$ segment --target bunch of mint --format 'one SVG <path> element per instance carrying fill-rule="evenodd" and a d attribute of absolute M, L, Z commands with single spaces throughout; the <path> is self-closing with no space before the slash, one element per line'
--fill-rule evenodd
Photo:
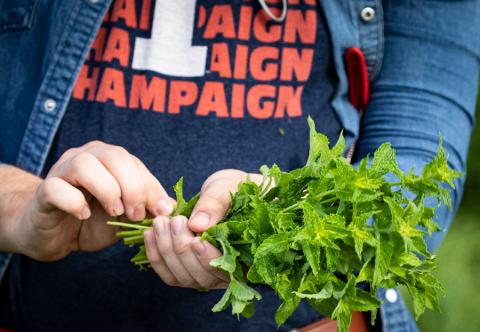
<path fill-rule="evenodd" d="M 316 132 L 313 121 L 309 118 L 310 134 L 310 150 L 306 166 L 289 172 L 283 172 L 276 166 L 260 168 L 265 180 L 261 185 L 248 181 L 241 183 L 232 198 L 231 206 L 224 219 L 201 236 L 222 250 L 223 255 L 210 263 L 230 275 L 230 283 L 223 296 L 212 310 L 218 312 L 230 306 L 233 314 L 251 317 L 254 313 L 254 300 L 261 300 L 261 295 L 249 284 L 261 284 L 270 286 L 283 301 L 275 315 L 276 324 L 282 325 L 304 299 L 320 313 L 338 321 L 338 331 L 347 332 L 353 311 L 371 311 L 372 325 L 381 301 L 376 296 L 377 287 L 392 288 L 401 285 L 406 286 L 413 299 L 416 318 L 427 308 L 438 310 L 439 300 L 444 291 L 442 286 L 432 273 L 435 267 L 435 256 L 428 252 L 424 236 L 440 230 L 433 220 L 435 210 L 442 202 L 450 207 L 450 189 L 443 187 L 444 182 L 454 189 L 453 180 L 461 176 L 459 172 L 449 169 L 441 141 L 435 159 L 425 166 L 421 175 L 405 174 L 400 170 L 395 160 L 395 153 L 388 142 L 379 147 L 370 162 L 368 157 L 362 160 L 357 169 L 342 156 L 345 146 L 343 137 L 330 149 L 327 137 Z M 126 244 L 143 244 L 143 230 L 151 227 L 151 219 L 139 224 L 119 224 L 132 230 L 120 232 Z M 190 215 L 199 195 L 186 202 L 183 197 L 181 179 L 175 187 L 178 205 L 174 214 Z M 142 245 L 140 251 L 131 261 L 140 265 L 149 264 Z M 437 207 L 425 206 L 425 199 L 436 198 Z"/>

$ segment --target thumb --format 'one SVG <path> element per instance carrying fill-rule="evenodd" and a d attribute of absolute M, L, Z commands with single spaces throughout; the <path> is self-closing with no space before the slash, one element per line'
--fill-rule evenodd
<path fill-rule="evenodd" d="M 237 190 L 238 183 L 238 179 L 234 180 L 234 179 L 223 178 L 209 182 L 202 190 L 198 201 L 193 210 L 188 224 L 191 231 L 198 233 L 203 232 L 207 230 L 223 219 L 231 204 L 231 199 L 230 195 Z"/>

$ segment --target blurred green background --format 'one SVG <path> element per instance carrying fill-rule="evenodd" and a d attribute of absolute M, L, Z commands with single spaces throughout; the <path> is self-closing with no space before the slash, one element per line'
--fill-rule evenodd
<path fill-rule="evenodd" d="M 453 331 L 472 332 L 480 331 L 480 216 L 480 155 L 479 151 L 480 141 L 480 125 L 478 125 L 474 132 L 470 146 L 466 185 L 463 199 L 456 218 L 438 252 L 438 267 L 437 275 L 446 289 L 446 294 L 441 303 L 442 313 L 428 311 L 418 320 L 422 332 L 449 332 Z M 480 111 L 479 102 L 477 102 L 477 115 Z"/>

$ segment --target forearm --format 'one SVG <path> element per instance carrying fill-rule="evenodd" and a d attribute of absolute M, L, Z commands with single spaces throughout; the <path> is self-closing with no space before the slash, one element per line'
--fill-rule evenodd
<path fill-rule="evenodd" d="M 443 139 L 443 145 L 449 160 L 449 166 L 460 171 L 465 172 L 468 146 L 473 125 L 479 66 L 480 47 L 477 36 L 480 21 L 476 18 L 480 10 L 479 2 L 432 3 L 418 2 L 418 8 L 413 12 L 407 3 L 390 1 L 385 9 L 385 50 L 382 70 L 373 83 L 371 100 L 363 118 L 358 146 L 358 159 L 370 154 L 383 142 L 389 141 L 396 150 L 398 163 L 403 170 L 409 172 L 413 167 L 416 173 L 420 172 L 425 164 L 435 157 L 440 135 Z M 465 177 L 455 182 L 456 189 L 452 191 L 453 210 L 449 211 L 444 205 L 437 210 L 436 219 L 442 229 L 447 229 L 454 215 L 461 198 Z M 430 250 L 436 250 L 445 233 L 435 233 L 427 242 Z"/>
<path fill-rule="evenodd" d="M 15 241 L 12 235 L 15 222 L 18 218 L 18 215 L 24 208 L 27 201 L 31 197 L 41 181 L 41 179 L 16 167 L 4 164 L 0 166 L 0 252 L 17 252 Z"/>

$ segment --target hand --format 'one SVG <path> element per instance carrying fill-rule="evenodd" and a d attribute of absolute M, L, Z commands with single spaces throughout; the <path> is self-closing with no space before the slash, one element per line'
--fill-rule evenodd
<path fill-rule="evenodd" d="M 190 220 L 182 216 L 177 216 L 170 220 L 165 217 L 157 217 L 153 223 L 153 230 L 149 230 L 144 233 L 146 252 L 153 268 L 163 281 L 168 285 L 181 287 L 214 289 L 219 288 L 224 288 L 228 285 L 229 279 L 227 275 L 209 264 L 211 260 L 222 255 L 220 251 L 208 242 L 202 240 L 194 234 L 203 232 L 223 219 L 230 206 L 230 194 L 236 191 L 239 183 L 245 181 L 248 175 L 254 181 L 262 182 L 262 175 L 250 174 L 237 170 L 222 170 L 211 175 L 204 183 L 200 192 L 200 197 L 192 212 Z"/>
<path fill-rule="evenodd" d="M 159 182 L 139 159 L 120 147 L 94 141 L 83 146 L 66 151 L 51 169 L 45 179 L 32 189 L 12 228 L 12 236 L 14 240 L 16 251 L 38 260 L 47 261 L 59 260 L 75 250 L 90 251 L 102 249 L 114 243 L 116 229 L 106 224 L 107 219 L 123 215 L 132 222 L 144 219 L 147 213 L 152 215 L 169 214 L 173 210 L 174 200 L 169 197 Z"/>

